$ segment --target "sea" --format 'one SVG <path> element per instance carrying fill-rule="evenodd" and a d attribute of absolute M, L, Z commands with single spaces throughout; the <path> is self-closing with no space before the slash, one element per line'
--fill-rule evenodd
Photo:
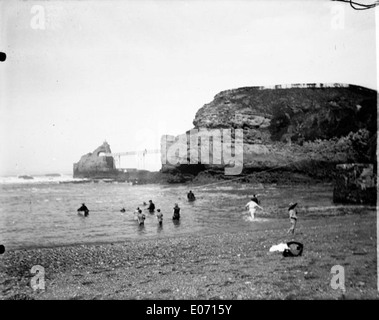
<path fill-rule="evenodd" d="M 185 234 L 194 236 L 199 235 L 248 230 L 259 230 L 267 228 L 288 228 L 288 221 L 284 220 L 288 215 L 287 207 L 290 202 L 299 202 L 299 210 L 322 205 L 331 207 L 333 186 L 329 184 L 323 184 L 307 186 L 290 186 L 271 184 L 257 184 L 222 182 L 203 184 L 172 184 L 168 185 L 154 184 L 135 185 L 124 183 L 75 179 L 69 175 L 51 176 L 34 176 L 32 180 L 15 177 L 0 177 L 0 243 L 8 249 L 20 249 L 98 243 L 112 243 L 116 242 L 175 237 Z M 255 220 L 251 221 L 245 206 L 252 194 L 258 194 L 264 211 L 257 210 Z M 145 210 L 150 199 L 163 214 L 163 223 L 160 227 L 155 215 Z M 146 217 L 145 224 L 139 227 L 134 214 L 137 207 L 142 209 Z M 176 202 L 181 209 L 181 218 L 178 223 L 172 220 L 173 208 Z M 84 202 L 90 211 L 88 217 L 78 214 L 77 210 Z M 188 202 L 186 197 L 190 189 L 196 195 L 196 201 Z"/>

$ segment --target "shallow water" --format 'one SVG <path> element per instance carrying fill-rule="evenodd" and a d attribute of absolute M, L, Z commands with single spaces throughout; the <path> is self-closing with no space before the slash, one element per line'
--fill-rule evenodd
<path fill-rule="evenodd" d="M 0 242 L 8 248 L 18 248 L 63 245 L 81 243 L 110 242 L 156 237 L 169 237 L 184 233 L 199 234 L 254 229 L 288 227 L 282 220 L 263 216 L 279 210 L 284 212 L 282 217 L 286 217 L 286 208 L 289 202 L 294 201 L 299 202 L 299 210 L 303 206 L 332 206 L 332 186 L 326 185 L 290 187 L 270 185 L 212 185 L 207 187 L 178 185 L 167 186 L 153 185 L 132 185 L 121 183 L 96 183 L 74 184 L 24 183 L 22 184 L 4 184 L 0 186 Z M 138 226 L 133 213 L 138 206 L 144 209 L 143 203 L 151 199 L 164 215 L 163 227 L 158 226 L 156 216 L 144 210 L 146 218 L 144 227 Z M 264 212 L 257 209 L 255 221 L 249 221 L 249 213 L 243 208 L 253 193 L 259 193 Z M 181 219 L 179 223 L 174 223 L 171 218 L 175 202 L 181 207 Z M 90 210 L 89 218 L 78 215 L 76 211 L 83 201 Z M 186 202 L 186 195 L 189 189 L 193 190 L 197 198 L 196 202 Z M 126 213 L 120 212 L 120 208 L 126 208 Z"/>

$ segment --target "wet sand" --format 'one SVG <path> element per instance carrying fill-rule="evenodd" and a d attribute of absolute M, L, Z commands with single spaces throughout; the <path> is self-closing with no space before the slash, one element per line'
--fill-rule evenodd
<path fill-rule="evenodd" d="M 372 210 L 363 210 L 359 213 L 337 216 L 309 217 L 299 220 L 297 234 L 293 237 L 286 234 L 290 224 L 287 219 L 283 219 L 283 228 L 207 235 L 201 236 L 187 235 L 162 239 L 155 239 L 108 244 L 86 245 L 7 251 L 0 256 L 0 299 L 186 299 L 342 299 L 378 299 L 377 282 L 377 265 L 376 212 Z M 304 251 L 301 257 L 284 258 L 279 252 L 269 252 L 270 247 L 293 239 L 304 243 Z M 45 290 L 32 290 L 30 283 L 32 278 L 31 269 L 33 265 L 42 265 L 45 269 Z M 345 267 L 345 294 L 340 289 L 334 290 L 331 285 L 332 276 L 331 269 L 335 264 Z"/>

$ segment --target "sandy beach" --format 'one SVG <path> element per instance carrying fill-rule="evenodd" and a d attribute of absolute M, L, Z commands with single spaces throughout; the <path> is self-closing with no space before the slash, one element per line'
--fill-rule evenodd
<path fill-rule="evenodd" d="M 294 237 L 286 234 L 289 224 L 287 219 L 283 219 L 283 229 L 277 229 L 228 233 L 199 236 L 187 235 L 162 239 L 155 239 L 108 244 L 86 245 L 7 251 L 0 256 L 0 298 L 4 300 L 12 299 L 74 299 L 78 300 L 107 299 L 198 299 L 202 300 L 225 299 L 241 300 L 248 299 L 378 299 L 377 280 L 377 263 L 376 212 L 372 210 L 362 210 L 361 213 L 334 216 L 310 217 L 299 221 L 298 230 Z M 278 252 L 269 252 L 269 247 L 292 239 L 304 243 L 304 254 L 299 257 L 284 257 Z M 45 290 L 33 290 L 30 283 L 33 276 L 30 269 L 35 265 L 43 266 L 45 270 Z M 331 285 L 332 275 L 331 268 L 336 265 L 344 266 L 346 293 L 339 289 L 333 289 Z"/>

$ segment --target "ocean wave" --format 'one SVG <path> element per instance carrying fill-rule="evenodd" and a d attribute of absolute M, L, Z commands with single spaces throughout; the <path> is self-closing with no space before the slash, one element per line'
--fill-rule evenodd
<path fill-rule="evenodd" d="M 0 185 L 3 184 L 48 184 L 71 183 L 82 183 L 90 181 L 89 179 L 81 178 L 74 178 L 70 175 L 62 175 L 58 176 L 29 176 L 34 178 L 33 179 L 29 179 L 19 178 L 19 176 L 1 177 L 0 178 Z"/>

